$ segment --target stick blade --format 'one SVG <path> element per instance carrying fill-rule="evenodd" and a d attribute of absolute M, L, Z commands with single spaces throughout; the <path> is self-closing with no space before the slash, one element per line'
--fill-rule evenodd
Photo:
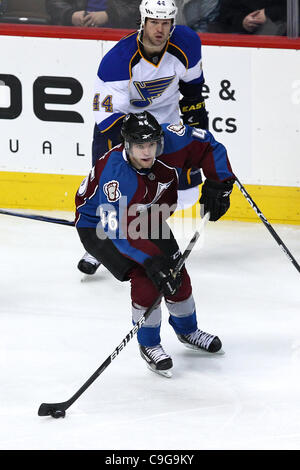
<path fill-rule="evenodd" d="M 60 403 L 51 403 L 53 404 L 46 403 L 42 403 L 39 408 L 38 412 L 38 416 L 52 416 L 56 413 L 58 412 L 62 412 L 64 413 L 68 407 L 68 403 L 67 402 L 64 402 Z"/>

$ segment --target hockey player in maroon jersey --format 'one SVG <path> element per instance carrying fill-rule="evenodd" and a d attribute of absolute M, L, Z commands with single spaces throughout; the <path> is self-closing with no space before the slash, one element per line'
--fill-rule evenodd
<path fill-rule="evenodd" d="M 121 141 L 120 131 L 123 119 L 126 114 L 147 111 L 154 115 L 159 123 L 173 122 L 177 124 L 181 122 L 197 128 L 208 129 L 208 116 L 202 91 L 204 83 L 204 76 L 202 68 L 202 46 L 198 34 L 187 26 L 176 24 L 177 7 L 175 0 L 142 0 L 140 6 L 141 19 L 139 30 L 123 38 L 105 54 L 100 63 L 96 78 L 93 108 L 96 122 L 94 133 L 92 149 L 94 165 L 99 157 Z M 201 171 L 197 168 L 188 168 L 181 172 L 178 188 L 178 209 L 182 209 L 195 205 L 199 196 L 199 186 L 202 181 Z M 80 260 L 77 267 L 82 272 L 88 275 L 94 274 L 99 266 L 96 259 L 87 251 Z"/>
<path fill-rule="evenodd" d="M 86 250 L 108 269 L 120 281 L 131 280 L 132 319 L 135 324 L 162 291 L 169 314 L 169 321 L 179 340 L 188 347 L 213 353 L 219 351 L 222 345 L 219 338 L 198 328 L 195 306 L 190 278 L 185 267 L 175 276 L 174 269 L 180 252 L 178 245 L 166 221 L 176 208 L 178 182 L 181 171 L 192 166 L 202 168 L 206 179 L 203 185 L 200 201 L 203 213 L 210 212 L 210 220 L 216 221 L 226 213 L 230 204 L 230 196 L 235 178 L 228 159 L 225 147 L 214 139 L 210 132 L 183 125 L 166 124 L 161 126 L 149 112 L 131 113 L 125 116 L 121 130 L 124 142 L 101 157 L 78 189 L 76 197 L 76 226 L 81 240 Z M 166 376 L 171 376 L 172 360 L 160 344 L 161 306 L 158 305 L 137 333 L 140 353 L 152 370 Z"/>

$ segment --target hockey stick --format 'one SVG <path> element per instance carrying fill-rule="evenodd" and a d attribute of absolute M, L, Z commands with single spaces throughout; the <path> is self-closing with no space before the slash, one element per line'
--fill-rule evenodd
<path fill-rule="evenodd" d="M 65 417 L 65 412 L 83 393 L 111 363 L 119 354 L 142 326 L 155 308 L 161 301 L 163 295 L 161 292 L 155 301 L 145 312 L 126 336 L 121 342 L 100 366 L 74 395 L 67 401 L 59 403 L 42 403 L 39 408 L 38 413 L 39 416 L 51 416 L 55 418 Z M 180 271 L 196 243 L 199 237 L 201 232 L 209 219 L 209 213 L 206 213 L 203 219 L 198 231 L 195 232 L 187 247 L 176 265 L 175 272 Z"/>
<path fill-rule="evenodd" d="M 300 271 L 300 267 L 298 263 L 274 229 L 267 219 L 262 213 L 249 194 L 239 180 L 236 178 L 235 182 L 241 192 L 249 203 L 250 205 L 264 224 L 277 243 L 295 267 L 299 273 Z"/>
<path fill-rule="evenodd" d="M 0 210 L 0 214 L 19 217 L 24 218 L 46 222 L 65 225 L 74 226 L 75 226 L 75 222 L 74 221 L 70 221 L 63 219 L 49 217 L 45 216 L 28 214 L 21 214 L 1 209 Z"/>

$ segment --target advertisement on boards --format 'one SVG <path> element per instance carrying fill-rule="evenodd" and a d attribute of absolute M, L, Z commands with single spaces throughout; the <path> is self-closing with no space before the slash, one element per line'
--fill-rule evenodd
<path fill-rule="evenodd" d="M 0 125 L 1 129 L 0 150 L 1 155 L 0 170 L 5 171 L 75 175 L 84 175 L 89 171 L 91 163 L 91 147 L 94 124 L 93 104 L 94 82 L 101 57 L 116 43 L 111 41 L 3 36 L 1 40 L 0 95 Z M 239 176 L 245 183 L 290 186 L 299 186 L 300 164 L 300 81 L 295 72 L 295 61 L 299 62 L 300 52 L 293 50 L 262 49 L 235 47 L 203 46 L 202 50 L 205 81 L 203 92 L 209 114 L 210 130 L 218 140 L 226 146 L 232 164 Z"/>

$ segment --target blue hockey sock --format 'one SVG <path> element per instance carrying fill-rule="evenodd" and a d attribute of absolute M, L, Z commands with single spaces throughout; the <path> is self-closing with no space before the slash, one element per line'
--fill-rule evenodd
<path fill-rule="evenodd" d="M 137 333 L 137 337 L 139 344 L 146 347 L 150 347 L 158 345 L 161 341 L 160 334 L 160 325 L 156 327 L 144 327 L 144 326 L 139 329 Z"/>
<path fill-rule="evenodd" d="M 180 317 L 172 315 L 169 316 L 169 322 L 172 327 L 177 334 L 187 335 L 193 332 L 197 329 L 197 325 L 196 312 L 194 311 L 191 315 Z"/>

